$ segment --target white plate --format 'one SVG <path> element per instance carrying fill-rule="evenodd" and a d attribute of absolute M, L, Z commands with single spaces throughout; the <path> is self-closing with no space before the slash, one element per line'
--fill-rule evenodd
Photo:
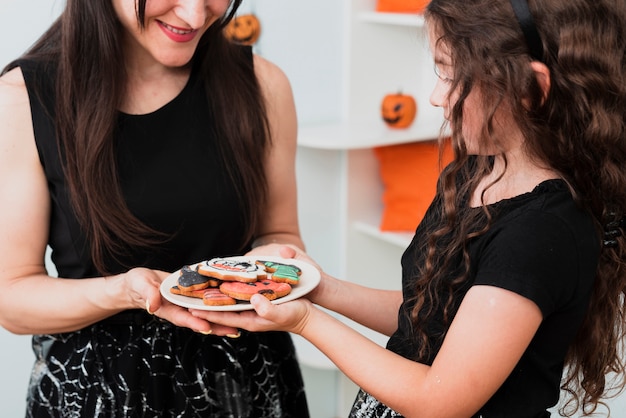
<path fill-rule="evenodd" d="M 284 297 L 273 300 L 272 303 L 278 304 L 290 301 L 301 297 L 307 294 L 315 288 L 320 283 L 320 272 L 313 266 L 300 260 L 292 259 L 284 259 L 279 257 L 263 256 L 238 256 L 236 257 L 224 257 L 230 259 L 246 261 L 253 263 L 257 260 L 262 260 L 271 261 L 284 264 L 291 264 L 300 268 L 302 272 L 298 284 L 292 286 L 292 291 Z M 218 306 L 211 306 L 205 305 L 201 299 L 171 293 L 170 288 L 177 285 L 177 281 L 180 274 L 180 270 L 168 276 L 162 283 L 160 287 L 160 292 L 164 298 L 174 304 L 184 307 L 202 310 L 221 311 L 240 311 L 254 309 L 249 302 L 241 301 L 234 305 Z M 198 265 L 195 264 L 190 266 L 194 268 Z"/>

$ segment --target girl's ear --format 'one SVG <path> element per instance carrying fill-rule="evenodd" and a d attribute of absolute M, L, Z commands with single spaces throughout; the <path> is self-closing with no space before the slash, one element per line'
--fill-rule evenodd
<path fill-rule="evenodd" d="M 542 99 L 544 102 L 548 95 L 550 90 L 551 82 L 550 71 L 546 65 L 538 61 L 532 61 L 530 64 L 532 69 L 534 73 L 539 86 L 543 92 Z"/>

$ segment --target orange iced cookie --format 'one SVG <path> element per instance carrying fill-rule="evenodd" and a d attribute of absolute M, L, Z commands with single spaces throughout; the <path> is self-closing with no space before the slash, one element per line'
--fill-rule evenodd
<path fill-rule="evenodd" d="M 237 282 L 225 282 L 220 285 L 219 290 L 223 293 L 235 299 L 240 300 L 249 301 L 252 295 L 259 293 L 266 297 L 267 299 L 272 300 L 288 295 L 291 291 L 291 286 L 286 283 L 279 283 L 268 279 L 249 283 Z"/>

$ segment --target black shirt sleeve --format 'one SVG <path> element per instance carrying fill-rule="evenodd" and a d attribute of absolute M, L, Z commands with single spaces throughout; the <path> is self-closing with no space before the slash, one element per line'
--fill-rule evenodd
<path fill-rule="evenodd" d="M 476 263 L 476 276 L 475 285 L 491 285 L 512 291 L 535 302 L 545 317 L 568 303 L 577 292 L 582 277 L 596 267 L 587 265 L 596 258 L 582 253 L 585 247 L 581 241 L 578 221 L 575 216 L 566 219 L 560 214 L 536 210 L 524 212 L 513 218 L 501 223 L 489 233 L 489 239 L 482 241 L 483 245 Z"/>

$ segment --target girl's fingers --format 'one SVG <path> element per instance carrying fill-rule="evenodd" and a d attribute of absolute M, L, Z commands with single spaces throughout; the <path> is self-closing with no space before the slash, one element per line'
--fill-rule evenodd
<path fill-rule="evenodd" d="M 256 294 L 251 297 L 250 302 L 259 316 L 267 319 L 271 319 L 269 315 L 273 307 L 270 301 L 265 297 L 259 294 Z"/>
<path fill-rule="evenodd" d="M 296 250 L 294 248 L 285 245 L 280 248 L 279 251 L 280 256 L 284 258 L 294 258 L 297 254 Z"/>

